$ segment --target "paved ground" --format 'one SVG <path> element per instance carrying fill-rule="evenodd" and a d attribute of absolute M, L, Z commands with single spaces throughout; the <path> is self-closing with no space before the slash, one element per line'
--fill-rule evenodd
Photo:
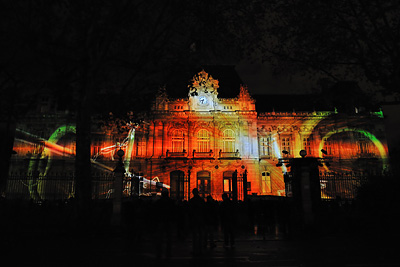
<path fill-rule="evenodd" d="M 366 266 L 371 267 L 400 266 L 400 262 L 397 256 L 397 245 L 393 245 L 388 242 L 356 238 L 325 237 L 301 238 L 290 239 L 269 235 L 264 238 L 248 234 L 242 234 L 238 236 L 234 248 L 224 248 L 220 233 L 216 238 L 216 248 L 206 248 L 201 256 L 193 257 L 191 237 L 179 241 L 174 236 L 172 244 L 172 253 L 170 258 L 163 257 L 157 259 L 157 242 L 144 237 L 140 242 L 134 242 L 124 235 L 108 233 L 100 233 L 75 236 L 62 234 L 39 236 L 26 232 L 24 236 L 6 239 L 6 247 L 4 251 L 3 262 L 12 261 L 14 266 L 125 266 L 129 265 L 144 266 L 222 266 L 273 266 Z"/>
<path fill-rule="evenodd" d="M 288 228 L 278 224 L 265 224 L 264 231 L 265 237 L 247 224 L 241 224 L 234 248 L 224 248 L 222 235 L 219 230 L 215 237 L 217 247 L 205 249 L 203 255 L 193 257 L 191 235 L 189 226 L 178 229 L 175 224 L 171 243 L 172 249 L 171 257 L 157 257 L 162 241 L 160 228 L 163 224 L 152 222 L 152 218 L 145 220 L 141 217 L 132 223 L 124 223 L 122 227 L 112 227 L 109 218 L 101 212 L 93 213 L 92 220 L 88 220 L 85 227 L 79 224 L 73 212 L 68 213 L 68 210 L 48 209 L 35 207 L 15 208 L 15 205 L 4 205 L 0 210 L 0 227 L 1 253 L 3 265 L 24 266 L 163 266 L 203 266 L 207 267 L 218 266 L 292 266 L 305 267 L 314 266 L 355 267 L 366 266 L 371 267 L 400 266 L 398 247 L 397 242 L 400 238 L 397 220 L 390 223 L 390 219 L 383 216 L 378 216 L 368 224 L 367 220 L 360 219 L 351 221 L 348 227 L 346 221 L 333 216 L 328 225 L 312 231 L 320 234 L 305 234 L 297 230 L 291 230 L 297 235 L 288 237 L 285 233 Z M 183 240 L 177 237 L 178 233 L 182 233 Z"/>
<path fill-rule="evenodd" d="M 369 243 L 365 241 L 350 239 L 342 240 L 334 238 L 315 238 L 307 240 L 303 239 L 289 240 L 270 237 L 265 240 L 242 237 L 238 239 L 234 248 L 224 248 L 220 239 L 215 248 L 206 250 L 202 256 L 198 257 L 192 257 L 191 242 L 180 243 L 175 241 L 173 248 L 172 256 L 170 260 L 175 265 L 179 265 L 184 266 L 190 263 L 195 266 L 216 266 L 222 264 L 230 266 L 400 266 L 400 261 L 398 261 L 394 255 L 395 248 L 388 244 L 376 244 L 375 241 Z M 154 253 L 142 251 L 141 255 L 150 262 L 158 262 L 154 257 Z"/>

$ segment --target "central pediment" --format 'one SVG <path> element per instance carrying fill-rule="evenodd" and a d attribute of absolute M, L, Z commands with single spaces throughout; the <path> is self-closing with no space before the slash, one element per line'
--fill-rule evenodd
<path fill-rule="evenodd" d="M 219 81 L 211 76 L 206 71 L 202 70 L 202 71 L 195 75 L 188 86 L 189 90 L 188 97 L 189 95 L 189 110 L 195 110 L 202 111 L 213 110 L 217 102 L 217 97 L 218 93 L 217 89 L 219 88 Z"/>
<path fill-rule="evenodd" d="M 213 78 L 213 77 L 203 70 L 197 74 L 192 78 L 191 82 L 192 83 L 188 85 L 189 89 L 189 97 L 192 96 L 197 96 L 200 94 L 211 94 L 218 95 L 217 89 L 219 88 L 219 82 L 218 80 Z"/>

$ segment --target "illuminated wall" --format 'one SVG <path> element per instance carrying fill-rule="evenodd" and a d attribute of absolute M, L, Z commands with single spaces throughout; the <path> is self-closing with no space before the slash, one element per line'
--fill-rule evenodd
<path fill-rule="evenodd" d="M 133 169 L 139 169 L 150 177 L 156 176 L 166 183 L 170 184 L 173 192 L 176 176 L 180 174 L 190 182 L 183 184 L 186 195 L 189 188 L 208 186 L 205 194 L 209 193 L 219 200 L 223 191 L 228 191 L 231 187 L 228 177 L 236 169 L 240 177 L 246 169 L 248 173 L 249 194 L 268 195 L 285 195 L 283 174 L 291 170 L 284 166 L 276 167 L 279 158 L 290 157 L 299 157 L 300 150 L 305 149 L 309 156 L 327 158 L 332 163 L 330 167 L 321 167 L 320 172 L 381 171 L 387 167 L 387 149 L 381 112 L 374 113 L 342 114 L 333 111 L 274 112 L 257 114 L 254 101 L 245 87 L 241 87 L 239 95 L 235 98 L 228 99 L 218 98 L 218 81 L 203 71 L 195 75 L 189 86 L 188 98 L 170 99 L 164 87 L 161 89 L 152 106 L 151 121 L 146 127 L 137 132 L 138 146 L 142 147 L 134 164 L 139 164 Z M 328 155 L 321 155 L 321 149 L 327 150 Z M 281 152 L 288 151 L 287 155 Z"/>
<path fill-rule="evenodd" d="M 194 76 L 189 85 L 189 92 L 183 92 L 183 98 L 173 99 L 169 97 L 165 88 L 161 88 L 151 107 L 148 121 L 137 127 L 130 127 L 122 134 L 102 128 L 92 130 L 92 161 L 94 169 L 101 172 L 109 172 L 114 169 L 116 161 L 114 154 L 121 147 L 125 152 L 124 164 L 128 172 L 132 170 L 150 179 L 156 179 L 170 186 L 172 197 L 187 198 L 189 190 L 197 187 L 204 196 L 209 194 L 219 200 L 224 192 L 230 194 L 232 190 L 232 172 L 238 171 L 239 180 L 247 171 L 248 187 L 248 194 L 267 195 L 285 195 L 285 187 L 282 174 L 289 171 L 285 166 L 276 167 L 279 158 L 298 157 L 300 150 L 305 149 L 309 156 L 330 158 L 331 167 L 321 167 L 320 171 L 337 172 L 348 171 L 381 171 L 387 168 L 387 150 L 382 113 L 341 114 L 334 111 L 274 112 L 257 114 L 255 101 L 249 94 L 247 88 L 242 86 L 237 98 L 218 98 L 219 82 L 204 71 Z M 67 115 L 47 116 L 33 116 L 18 126 L 14 147 L 17 154 L 13 156 L 10 172 L 29 172 L 38 171 L 43 177 L 52 172 L 73 171 L 75 148 L 74 142 L 75 128 Z M 327 155 L 321 154 L 321 149 L 327 150 Z"/>

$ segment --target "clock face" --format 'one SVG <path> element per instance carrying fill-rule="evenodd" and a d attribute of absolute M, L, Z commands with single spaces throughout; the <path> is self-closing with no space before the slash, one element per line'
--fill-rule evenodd
<path fill-rule="evenodd" d="M 199 99 L 199 103 L 202 105 L 206 105 L 208 102 L 207 98 L 204 96 L 200 96 Z"/>

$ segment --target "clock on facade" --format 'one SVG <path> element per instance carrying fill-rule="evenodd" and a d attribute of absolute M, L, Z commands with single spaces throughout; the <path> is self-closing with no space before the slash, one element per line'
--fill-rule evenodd
<path fill-rule="evenodd" d="M 206 105 L 208 103 L 208 99 L 204 96 L 200 96 L 199 99 L 199 103 L 202 105 Z"/>

